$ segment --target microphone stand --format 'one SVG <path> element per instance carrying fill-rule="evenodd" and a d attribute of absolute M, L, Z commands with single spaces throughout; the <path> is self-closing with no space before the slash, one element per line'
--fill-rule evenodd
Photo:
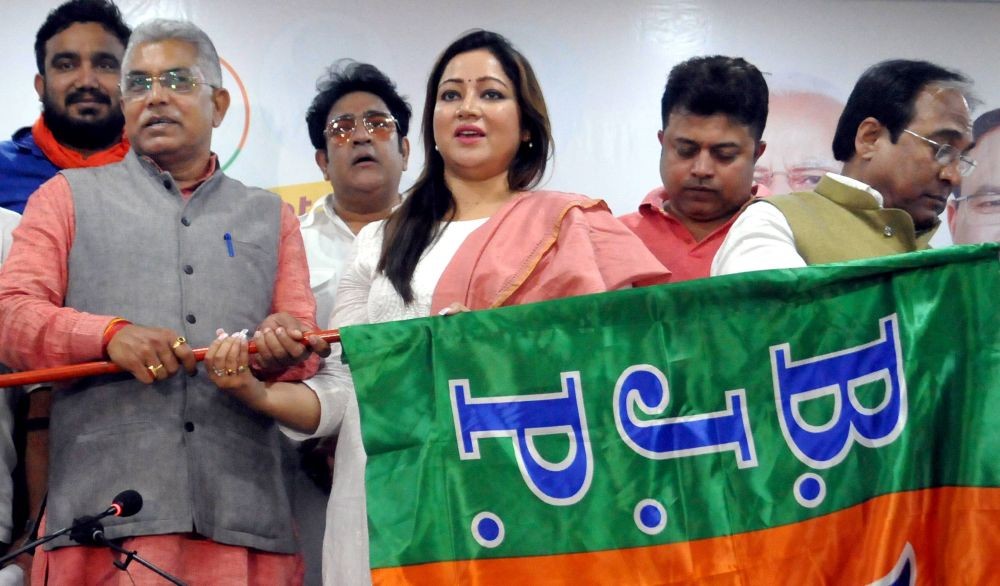
<path fill-rule="evenodd" d="M 25 552 L 32 551 L 39 546 L 71 532 L 75 527 L 71 526 L 40 538 L 29 542 L 21 547 L 3 556 L 0 560 L 0 566 L 4 565 L 18 556 Z"/>
<path fill-rule="evenodd" d="M 131 562 L 136 561 L 164 579 L 178 586 L 188 586 L 184 582 L 170 574 L 138 555 L 136 550 L 131 551 L 105 537 L 103 524 L 97 519 L 80 523 L 78 529 L 69 535 L 71 539 L 85 545 L 103 545 L 120 554 L 125 556 L 124 560 L 118 559 L 112 563 L 122 571 L 128 571 L 128 567 Z"/>
<path fill-rule="evenodd" d="M 138 555 L 137 550 L 130 551 L 114 542 L 107 540 L 102 534 L 96 541 L 125 556 L 124 560 L 115 560 L 114 565 L 123 571 L 127 571 L 128 566 L 132 561 L 136 561 L 161 577 L 177 586 L 188 586 L 184 582 L 175 577 Z"/>
<path fill-rule="evenodd" d="M 0 558 L 0 567 L 25 552 L 34 550 L 40 545 L 42 545 L 59 537 L 80 529 L 88 524 L 96 522 L 105 517 L 115 514 L 115 508 L 110 508 L 97 516 L 74 521 L 72 525 L 37 539 L 30 541 L 21 547 L 7 554 Z"/>

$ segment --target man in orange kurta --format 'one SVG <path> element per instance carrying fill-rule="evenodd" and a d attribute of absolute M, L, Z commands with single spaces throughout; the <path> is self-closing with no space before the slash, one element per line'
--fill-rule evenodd
<path fill-rule="evenodd" d="M 756 67 L 740 58 L 715 56 L 694 58 L 676 66 L 670 73 L 661 102 L 663 128 L 657 133 L 661 148 L 660 171 L 663 184 L 649 193 L 636 212 L 620 218 L 672 272 L 671 282 L 707 277 L 714 257 L 740 210 L 752 196 L 754 165 L 766 148 L 762 136 L 768 112 L 768 88 L 762 75 Z"/>

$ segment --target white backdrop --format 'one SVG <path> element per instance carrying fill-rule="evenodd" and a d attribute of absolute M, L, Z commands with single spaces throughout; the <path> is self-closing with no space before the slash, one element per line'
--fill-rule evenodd
<path fill-rule="evenodd" d="M 530 59 L 541 81 L 552 118 L 557 153 L 546 186 L 606 199 L 617 215 L 633 210 L 647 191 L 658 184 L 659 101 L 668 69 L 690 56 L 716 53 L 743 56 L 779 82 L 807 73 L 843 101 L 861 72 L 876 61 L 895 57 L 928 59 L 961 70 L 975 80 L 983 111 L 1000 105 L 1000 4 L 986 2 L 803 0 L 613 0 L 486 0 L 401 2 L 380 0 L 245 0 L 225 2 L 202 0 L 118 0 L 130 25 L 157 16 L 191 19 L 208 32 L 247 90 L 250 115 L 244 148 L 236 153 L 247 122 L 243 99 L 232 75 L 226 77 L 235 102 L 213 144 L 224 163 L 237 155 L 227 172 L 248 183 L 277 189 L 301 211 L 301 198 L 325 192 L 305 127 L 304 113 L 315 92 L 315 81 L 334 60 L 346 57 L 374 63 L 394 79 L 415 110 L 409 138 L 415 147 L 402 187 L 410 185 L 422 166 L 419 120 L 426 77 L 437 54 L 464 30 L 480 27 L 503 33 Z M 0 134 L 6 135 L 36 119 L 40 108 L 32 84 L 34 35 L 49 10 L 60 0 L 3 0 L 4 18 L 0 26 L 0 63 L 4 76 Z"/>

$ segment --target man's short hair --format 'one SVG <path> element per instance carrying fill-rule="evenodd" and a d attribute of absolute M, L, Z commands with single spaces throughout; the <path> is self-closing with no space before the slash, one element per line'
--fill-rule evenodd
<path fill-rule="evenodd" d="M 973 125 L 973 133 L 974 141 L 978 141 L 985 134 L 992 131 L 1000 126 L 1000 108 L 983 113 L 977 118 Z"/>
<path fill-rule="evenodd" d="M 130 28 L 126 25 L 117 6 L 109 0 L 71 0 L 50 11 L 37 33 L 34 47 L 38 71 L 40 75 L 45 76 L 45 46 L 48 40 L 76 23 L 87 23 L 91 22 L 101 24 L 110 34 L 115 35 L 124 47 L 128 44 L 131 32 Z"/>
<path fill-rule="evenodd" d="M 403 137 L 407 136 L 411 114 L 411 109 L 406 99 L 397 92 L 395 84 L 375 66 L 367 63 L 360 63 L 350 59 L 342 59 L 334 63 L 317 83 L 318 94 L 314 98 L 306 114 L 306 120 L 311 142 L 316 150 L 326 150 L 326 140 L 324 132 L 330 110 L 337 101 L 347 94 L 355 92 L 365 92 L 377 96 L 387 105 L 390 114 L 398 121 L 398 135 L 401 146 Z"/>
<path fill-rule="evenodd" d="M 880 62 L 865 71 L 854 86 L 839 120 L 832 145 L 834 156 L 838 161 L 846 162 L 855 155 L 855 140 L 858 128 L 863 120 L 872 116 L 889 130 L 891 140 L 894 144 L 901 133 L 913 120 L 915 99 L 926 86 L 936 84 L 955 87 L 967 95 L 970 80 L 959 72 L 947 69 L 926 61 L 904 60 L 897 59 Z"/>
<path fill-rule="evenodd" d="M 678 110 L 701 116 L 723 114 L 748 127 L 756 141 L 761 140 L 768 113 L 768 86 L 762 74 L 754 65 L 739 57 L 716 56 L 704 56 L 690 59 L 676 66 L 670 71 L 661 102 L 662 127 L 666 127 L 670 114 Z"/>
<path fill-rule="evenodd" d="M 134 30 L 124 55 L 122 73 L 123 77 L 127 72 L 125 68 L 128 63 L 135 48 L 143 44 L 175 40 L 186 42 L 195 47 L 197 54 L 196 65 L 203 76 L 206 84 L 218 88 L 222 88 L 222 73 L 219 56 L 214 45 L 206 33 L 192 22 L 180 20 L 160 19 L 155 19 L 141 24 Z"/>

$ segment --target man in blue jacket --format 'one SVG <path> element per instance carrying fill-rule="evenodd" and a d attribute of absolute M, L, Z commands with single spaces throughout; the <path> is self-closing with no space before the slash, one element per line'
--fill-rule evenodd
<path fill-rule="evenodd" d="M 92 167 L 120 161 L 128 151 L 128 143 L 123 138 L 123 118 L 118 87 L 121 61 L 130 33 L 118 8 L 109 0 L 71 0 L 51 11 L 36 35 L 35 49 L 38 71 L 34 84 L 42 105 L 42 114 L 32 126 L 16 130 L 11 140 L 0 143 L 0 206 L 21 213 L 30 195 L 43 183 L 63 168 Z"/>

